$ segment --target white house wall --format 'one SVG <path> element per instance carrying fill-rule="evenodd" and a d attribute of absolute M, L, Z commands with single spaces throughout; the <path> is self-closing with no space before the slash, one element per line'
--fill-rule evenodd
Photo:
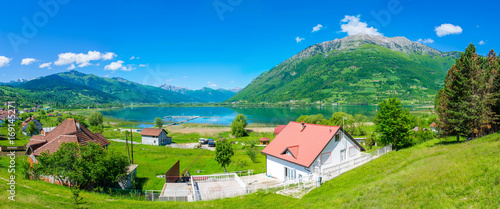
<path fill-rule="evenodd" d="M 142 136 L 142 144 L 153 145 L 159 145 L 159 138 L 155 138 L 152 136 L 144 136 L 146 135 Z"/>
<path fill-rule="evenodd" d="M 360 146 L 359 148 L 344 132 L 338 131 L 343 134 L 341 134 L 341 140 L 337 141 L 336 142 L 334 138 L 327 144 L 325 148 L 309 168 L 306 169 L 305 167 L 268 155 L 266 161 L 266 174 L 274 177 L 283 181 L 285 180 L 284 168 L 287 167 L 296 170 L 296 178 L 298 178 L 299 174 L 303 176 L 308 175 L 312 172 L 315 172 L 316 169 L 320 169 L 330 167 L 341 163 L 341 159 L 340 156 L 341 150 L 346 150 L 346 158 L 343 162 L 347 161 L 352 160 L 361 156 Z M 329 161 L 328 163 L 322 164 L 321 161 L 323 154 L 330 154 Z M 354 148 L 350 150 L 351 147 L 355 147 Z"/>
<path fill-rule="evenodd" d="M 290 162 L 274 157 L 270 155 L 267 155 L 266 162 L 266 174 L 270 176 L 272 176 L 282 181 L 286 180 L 285 179 L 284 168 L 286 167 L 290 169 L 295 169 L 296 177 L 297 178 L 299 178 L 299 175 L 305 176 L 310 174 L 311 173 L 304 168 L 305 167 Z"/>
<path fill-rule="evenodd" d="M 153 145 L 163 145 L 170 144 L 171 142 L 171 138 L 168 138 L 166 133 L 162 131 L 158 138 L 152 137 L 154 136 L 149 136 L 143 135 L 142 138 L 142 144 Z"/>
<path fill-rule="evenodd" d="M 328 143 L 326 147 L 314 162 L 311 168 L 313 170 L 318 167 L 323 168 L 333 166 L 337 164 L 351 160 L 361 156 L 361 152 L 359 147 L 344 133 L 339 130 L 342 135 L 341 140 L 336 142 L 334 138 Z M 331 153 L 329 163 L 322 164 L 322 155 L 327 153 Z M 341 162 L 341 150 L 346 149 L 346 159 Z"/>

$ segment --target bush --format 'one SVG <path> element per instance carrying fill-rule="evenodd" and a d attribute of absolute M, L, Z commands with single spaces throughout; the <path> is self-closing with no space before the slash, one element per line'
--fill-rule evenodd
<path fill-rule="evenodd" d="M 249 157 L 253 163 L 255 163 L 257 152 L 254 148 L 249 148 L 251 149 L 247 149 L 246 152 L 246 153 Z"/>

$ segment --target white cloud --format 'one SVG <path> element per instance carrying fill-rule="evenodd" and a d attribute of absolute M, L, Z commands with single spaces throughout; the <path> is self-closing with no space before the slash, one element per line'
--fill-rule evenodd
<path fill-rule="evenodd" d="M 173 79 L 167 79 L 166 82 L 174 81 L 173 80 Z"/>
<path fill-rule="evenodd" d="M 58 60 L 54 62 L 54 65 L 60 66 L 63 65 L 75 64 L 79 67 L 83 67 L 91 65 L 90 61 L 103 60 L 110 60 L 117 56 L 115 53 L 111 52 L 102 53 L 97 51 L 90 51 L 86 54 L 81 53 L 77 54 L 70 52 L 66 53 L 62 53 L 58 55 Z"/>
<path fill-rule="evenodd" d="M 459 34 L 463 31 L 461 27 L 446 23 L 435 27 L 435 31 L 438 37 L 441 37 L 452 34 Z"/>
<path fill-rule="evenodd" d="M 430 38 L 426 38 L 428 39 L 419 39 L 416 41 L 424 44 L 429 43 L 434 43 L 434 40 Z"/>
<path fill-rule="evenodd" d="M 133 56 L 129 59 L 132 60 L 136 58 Z"/>
<path fill-rule="evenodd" d="M 320 24 L 316 25 L 318 26 L 313 27 L 313 28 L 312 32 L 316 32 L 320 30 L 322 29 L 320 28 L 324 27 Z"/>
<path fill-rule="evenodd" d="M 115 62 L 112 62 L 108 65 L 105 66 L 105 70 L 110 70 L 114 71 L 118 70 L 127 71 L 131 71 L 135 69 L 131 66 L 130 65 L 126 66 L 123 65 L 124 61 L 120 60 L 119 60 Z"/>
<path fill-rule="evenodd" d="M 150 64 L 139 64 L 139 67 L 146 67 Z"/>
<path fill-rule="evenodd" d="M 37 61 L 39 61 L 33 58 L 25 58 L 23 59 L 22 60 L 21 65 L 29 65 Z"/>
<path fill-rule="evenodd" d="M 183 78 L 188 78 L 188 76 L 184 76 Z"/>
<path fill-rule="evenodd" d="M 217 87 L 219 85 L 215 84 L 210 84 L 207 86 L 212 87 Z"/>
<path fill-rule="evenodd" d="M 230 81 L 230 83 L 234 83 L 234 81 Z"/>
<path fill-rule="evenodd" d="M 39 64 L 39 68 L 43 68 L 52 69 L 51 64 L 52 66 L 52 62 L 48 62 L 50 63 L 44 63 L 40 65 Z"/>
<path fill-rule="evenodd" d="M 12 59 L 13 58 L 8 58 L 4 56 L 0 56 L 0 67 L 8 66 L 10 62 Z"/>
<path fill-rule="evenodd" d="M 72 70 L 76 68 L 77 67 L 73 64 L 70 64 L 72 65 L 67 68 L 68 70 Z"/>
<path fill-rule="evenodd" d="M 483 45 L 487 43 L 486 42 L 482 40 L 479 42 L 479 45 Z"/>
<path fill-rule="evenodd" d="M 114 71 L 124 67 L 123 65 L 124 61 L 119 60 L 115 62 L 112 62 L 108 65 L 105 66 L 105 70 L 110 70 Z"/>
<path fill-rule="evenodd" d="M 296 40 L 297 43 L 299 43 L 304 40 L 305 40 L 305 38 L 301 38 L 297 36 L 295 40 Z"/>
<path fill-rule="evenodd" d="M 108 74 L 102 77 L 106 78 L 110 76 L 109 74 Z"/>
<path fill-rule="evenodd" d="M 344 19 L 341 20 L 341 22 L 346 23 L 341 25 L 342 32 L 345 32 L 349 34 L 347 35 L 365 34 L 377 36 L 382 36 L 383 34 L 378 32 L 376 28 L 370 27 L 368 27 L 367 23 L 363 22 L 360 22 L 360 15 L 356 16 L 352 16 L 346 15 Z"/>

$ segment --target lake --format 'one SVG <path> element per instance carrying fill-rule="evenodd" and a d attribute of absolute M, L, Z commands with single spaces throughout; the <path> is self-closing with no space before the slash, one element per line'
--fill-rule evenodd
<path fill-rule="evenodd" d="M 357 114 L 362 114 L 367 116 L 369 120 L 373 119 L 376 113 L 378 106 L 321 106 L 312 106 L 290 107 L 285 108 L 277 107 L 129 107 L 121 109 L 114 109 L 101 111 L 103 115 L 126 120 L 131 121 L 147 123 L 153 123 L 156 117 L 161 117 L 167 122 L 176 122 L 186 120 L 188 116 L 203 116 L 207 118 L 199 118 L 189 121 L 191 123 L 206 123 L 227 125 L 231 123 L 234 118 L 239 114 L 244 114 L 248 119 L 250 123 L 257 123 L 278 125 L 279 124 L 287 124 L 291 121 L 295 121 L 299 116 L 304 115 L 323 114 L 326 118 L 330 118 L 333 113 L 338 112 L 345 112 L 352 115 Z M 183 118 L 163 118 L 166 116 L 183 116 Z M 147 127 L 152 125 L 141 124 L 141 127 Z"/>

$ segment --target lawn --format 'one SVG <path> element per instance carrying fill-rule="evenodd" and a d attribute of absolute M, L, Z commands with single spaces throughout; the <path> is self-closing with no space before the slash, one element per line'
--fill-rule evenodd
<path fill-rule="evenodd" d="M 224 173 L 223 168 L 214 160 L 215 152 L 213 151 L 201 149 L 183 149 L 146 145 L 134 144 L 134 163 L 139 165 L 137 172 L 138 177 L 144 190 L 161 190 L 164 184 L 164 179 L 155 177 L 158 175 L 164 175 L 167 170 L 179 159 L 181 171 L 187 168 L 192 175 L 196 175 L 220 173 Z M 252 170 L 256 173 L 260 173 L 265 172 L 265 155 L 257 154 L 256 163 L 252 162 L 246 153 L 246 148 L 240 144 L 233 144 L 234 154 L 231 164 L 227 168 L 228 172 L 235 171 Z M 111 142 L 108 150 L 127 154 L 126 150 L 125 143 L 115 142 Z M 258 154 L 262 149 L 262 147 L 256 147 Z"/>
<path fill-rule="evenodd" d="M 151 202 L 126 200 L 106 195 L 84 192 L 82 194 L 85 202 L 81 207 L 100 208 L 140 208 L 144 207 L 163 208 L 204 208 L 208 207 L 219 208 L 466 208 L 497 208 L 500 204 L 500 156 L 500 135 L 498 133 L 468 142 L 455 143 L 453 137 L 442 141 L 437 139 L 425 143 L 408 149 L 391 152 L 362 166 L 350 171 L 314 190 L 300 199 L 296 199 L 275 194 L 268 194 L 261 192 L 240 197 L 204 202 L 185 203 L 179 202 Z M 0 207 L 27 208 L 40 208 L 48 206 L 52 208 L 63 208 L 70 207 L 72 202 L 70 190 L 65 187 L 53 185 L 48 183 L 18 179 L 16 202 L 0 201 Z M 5 166 L 7 160 L 4 156 L 1 160 L 3 166 L 0 170 L 0 177 L 7 178 L 8 176 Z M 6 183 L 0 183 L 0 196 L 7 198 L 7 187 Z M 192 150 L 192 156 L 200 151 Z M 163 166 L 158 162 L 151 165 Z M 156 152 L 152 157 L 161 155 Z M 186 167 L 185 163 L 180 166 Z"/>

